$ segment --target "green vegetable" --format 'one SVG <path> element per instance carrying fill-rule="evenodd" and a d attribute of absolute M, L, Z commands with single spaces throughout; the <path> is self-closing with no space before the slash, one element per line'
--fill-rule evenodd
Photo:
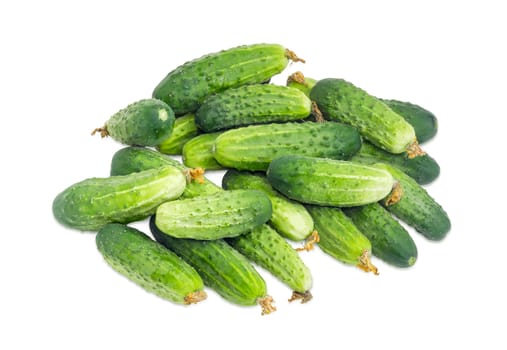
<path fill-rule="evenodd" d="M 195 168 L 198 167 L 209 170 L 219 170 L 224 168 L 214 159 L 213 149 L 216 138 L 222 133 L 219 132 L 215 133 L 208 133 L 199 135 L 188 141 L 184 146 L 182 151 L 183 155 L 182 159 L 184 164 L 189 167 Z"/>
<path fill-rule="evenodd" d="M 178 118 L 175 121 L 171 135 L 157 146 L 157 149 L 162 153 L 172 155 L 181 155 L 184 144 L 191 139 L 198 135 L 197 125 L 195 125 L 194 114 L 188 114 Z"/>

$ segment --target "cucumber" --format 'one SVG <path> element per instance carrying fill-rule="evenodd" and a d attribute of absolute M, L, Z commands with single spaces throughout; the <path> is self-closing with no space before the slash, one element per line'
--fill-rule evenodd
<path fill-rule="evenodd" d="M 440 205 L 428 194 L 426 190 L 410 177 L 401 171 L 386 164 L 378 164 L 375 167 L 387 170 L 399 183 L 402 191 L 400 199 L 396 201 L 391 200 L 391 195 L 380 202 L 392 213 L 406 223 L 414 228 L 428 239 L 433 240 L 442 240 L 451 228 L 451 224 L 448 215 Z"/>
<path fill-rule="evenodd" d="M 271 304 L 272 298 L 267 294 L 265 281 L 246 258 L 222 240 L 204 241 L 189 239 L 173 238 L 160 231 L 156 225 L 156 219 L 153 215 L 150 220 L 150 228 L 155 239 L 167 248 L 174 252 L 197 270 L 206 285 L 214 290 L 225 299 L 232 303 L 247 306 L 259 304 L 263 307 L 263 315 L 276 310 Z"/>
<path fill-rule="evenodd" d="M 213 133 L 202 134 L 191 139 L 184 145 L 182 153 L 182 161 L 186 166 L 194 168 L 199 167 L 208 170 L 219 170 L 224 168 L 214 159 L 213 149 L 216 138 L 222 133 L 219 132 Z"/>
<path fill-rule="evenodd" d="M 417 247 L 409 234 L 398 221 L 391 216 L 391 214 L 378 203 L 374 203 L 364 206 L 344 209 L 345 213 L 350 217 L 356 226 L 371 242 L 373 255 L 392 265 L 399 267 L 410 267 L 416 262 L 417 256 Z"/>
<path fill-rule="evenodd" d="M 172 109 L 164 102 L 154 99 L 144 99 L 130 105 L 111 116 L 102 128 L 96 128 L 92 133 L 93 136 L 97 131 L 104 137 L 108 136 L 121 143 L 129 145 L 150 146 L 156 146 L 166 139 L 171 135 L 175 118 Z"/>
<path fill-rule="evenodd" d="M 288 286 L 294 291 L 293 295 L 289 301 L 300 299 L 303 304 L 312 298 L 310 291 L 313 282 L 311 272 L 301 259 L 298 253 L 275 231 L 267 225 L 262 225 L 243 235 L 236 237 L 227 239 L 227 242 L 253 262 L 269 271 L 276 277 Z"/>
<path fill-rule="evenodd" d="M 163 203 L 177 198 L 183 193 L 186 183 L 185 178 L 180 170 L 171 166 L 151 169 L 123 176 L 114 176 L 106 178 L 90 178 L 72 185 L 56 196 L 53 202 L 53 214 L 57 221 L 68 227 L 88 231 L 96 231 L 106 224 L 114 222 L 121 223 L 127 223 L 143 219 L 153 214 L 158 206 Z"/>
<path fill-rule="evenodd" d="M 337 159 L 347 159 L 357 153 L 361 145 L 361 138 L 356 129 L 343 124 L 331 122 L 318 123 L 312 122 L 300 123 L 269 124 L 249 126 L 226 131 L 215 140 L 214 158 L 223 166 L 240 170 L 263 171 L 267 170 L 270 162 L 279 156 L 296 154 Z"/>
<path fill-rule="evenodd" d="M 311 215 L 315 224 L 315 228 L 318 232 L 320 239 L 318 246 L 327 254 L 346 264 L 354 265 L 366 272 L 372 272 L 377 275 L 378 271 L 376 267 L 370 263 L 370 257 L 372 249 L 370 241 L 365 237 L 353 223 L 351 219 L 346 216 L 341 209 L 336 208 L 307 205 L 307 208 Z"/>
<path fill-rule="evenodd" d="M 305 93 L 305 95 L 309 97 L 310 95 L 311 90 L 317 82 L 317 80 L 309 77 L 305 77 L 301 72 L 296 72 L 294 73 L 288 77 L 287 82 L 287 86 L 293 88 L 297 89 L 304 93 Z"/>
<path fill-rule="evenodd" d="M 169 104 L 177 115 L 195 111 L 205 99 L 209 96 L 231 88 L 264 82 L 285 69 L 290 60 L 295 61 L 304 61 L 300 59 L 291 51 L 278 44 L 255 44 L 237 47 L 206 55 L 186 63 L 169 72 L 153 91 L 153 97 L 161 100 Z"/>
<path fill-rule="evenodd" d="M 351 159 L 353 161 L 369 165 L 381 162 L 388 164 L 404 172 L 415 180 L 420 184 L 427 184 L 432 182 L 439 176 L 440 168 L 437 162 L 431 157 L 428 154 L 419 156 L 414 158 L 410 158 L 405 154 L 394 155 L 379 148 L 368 142 L 363 141 L 360 151 L 354 155 Z"/>
<path fill-rule="evenodd" d="M 353 162 L 311 157 L 297 156 L 292 155 L 279 157 L 272 161 L 267 172 L 267 179 L 273 187 L 288 197 L 303 203 L 342 207 L 356 206 L 379 201 L 390 193 L 395 183 L 393 178 L 388 171 L 374 167 Z"/>
<path fill-rule="evenodd" d="M 282 86 L 256 84 L 228 90 L 208 98 L 204 102 L 196 112 L 195 122 L 200 129 L 205 132 L 212 132 L 242 126 L 254 124 L 262 124 L 274 122 L 283 122 L 300 120 L 308 117 L 311 112 L 311 102 L 307 96 L 298 90 Z"/>
<path fill-rule="evenodd" d="M 265 176 L 259 173 L 241 172 L 234 170 L 228 170 L 222 178 L 222 184 L 223 188 L 228 190 L 247 189 L 252 189 L 259 190 L 265 193 L 271 201 L 272 207 L 272 215 L 269 223 L 276 229 L 279 234 L 294 241 L 300 241 L 305 239 L 312 233 L 314 225 L 312 218 L 303 205 L 287 198 L 272 188 Z"/>
<path fill-rule="evenodd" d="M 126 147 L 117 151 L 112 158 L 111 167 L 111 176 L 121 175 L 125 175 L 141 171 L 160 167 L 168 165 L 178 168 L 184 175 L 192 177 L 190 169 L 170 157 L 155 151 L 146 148 L 138 147 Z M 192 198 L 201 195 L 208 195 L 221 191 L 220 187 L 204 177 L 197 177 L 197 179 L 190 180 L 187 184 L 181 198 Z M 202 183 L 197 180 L 201 179 Z"/>
<path fill-rule="evenodd" d="M 119 273 L 148 291 L 164 299 L 181 304 L 191 304 L 204 300 L 207 296 L 203 288 L 203 281 L 197 272 L 188 264 L 176 255 L 159 244 L 137 229 L 120 224 L 107 224 L 101 228 L 96 236 L 96 244 L 99 251 L 110 266 Z"/>
<path fill-rule="evenodd" d="M 236 190 L 219 192 L 208 196 L 204 196 L 163 203 L 156 210 L 156 226 L 164 233 L 177 238 L 188 238 L 206 240 L 211 240 L 228 237 L 233 237 L 249 231 L 269 220 L 272 212 L 271 203 L 266 195 L 260 191 L 254 190 Z"/>
<path fill-rule="evenodd" d="M 165 154 L 174 155 L 181 155 L 184 144 L 191 139 L 198 135 L 197 127 L 195 124 L 194 114 L 187 114 L 187 115 L 177 118 L 174 123 L 173 129 L 171 135 L 157 146 L 158 151 Z"/>

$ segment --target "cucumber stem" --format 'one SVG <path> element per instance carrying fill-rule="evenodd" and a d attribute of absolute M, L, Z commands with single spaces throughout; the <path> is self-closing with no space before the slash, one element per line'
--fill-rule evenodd
<path fill-rule="evenodd" d="M 420 146 L 419 145 L 417 140 L 415 140 L 412 144 L 408 146 L 407 150 L 406 150 L 408 158 L 411 159 L 416 158 L 414 157 L 426 155 L 426 152 L 422 150 Z"/>
<path fill-rule="evenodd" d="M 201 184 L 205 182 L 204 174 L 205 172 L 203 168 L 200 167 L 196 168 L 192 168 L 187 170 L 186 174 L 187 182 L 189 183 L 193 181 L 191 180 L 194 180 Z"/>
<path fill-rule="evenodd" d="M 357 267 L 366 272 L 373 272 L 375 275 L 379 275 L 377 267 L 373 265 L 370 261 L 369 256 L 369 251 L 365 249 L 362 253 L 359 259 L 359 264 L 357 264 Z"/>
<path fill-rule="evenodd" d="M 266 295 L 266 296 L 257 300 L 258 304 L 260 305 L 262 309 L 262 313 L 260 314 L 264 315 L 269 314 L 275 311 L 276 311 L 276 307 L 273 305 L 273 301 L 274 302 L 272 297 L 268 295 Z"/>
<path fill-rule="evenodd" d="M 285 52 L 286 57 L 294 62 L 299 62 L 306 63 L 306 61 L 304 59 L 300 58 L 292 51 L 288 49 L 286 49 Z"/>
<path fill-rule="evenodd" d="M 109 134 L 107 130 L 107 125 L 105 125 L 101 128 L 95 128 L 92 132 L 91 134 L 92 136 L 96 134 L 95 133 L 99 132 L 102 138 L 109 136 Z"/>
<path fill-rule="evenodd" d="M 311 102 L 312 106 L 312 114 L 314 117 L 315 121 L 321 123 L 325 121 L 325 120 L 322 113 L 318 107 L 317 103 L 314 101 Z"/>
<path fill-rule="evenodd" d="M 193 304 L 197 303 L 206 299 L 207 297 L 207 295 L 205 291 L 201 290 L 198 291 L 190 293 L 184 297 L 184 302 L 186 305 Z"/>
<path fill-rule="evenodd" d="M 300 252 L 301 251 L 310 251 L 314 249 L 314 245 L 320 241 L 320 236 L 319 236 L 317 231 L 315 229 L 306 240 L 304 246 L 300 248 L 296 248 L 296 251 Z"/>
<path fill-rule="evenodd" d="M 302 72 L 298 71 L 289 76 L 287 79 L 287 84 L 289 84 L 291 82 L 295 82 L 301 84 L 305 86 L 309 86 L 308 85 Z"/>
<path fill-rule="evenodd" d="M 384 203 L 387 206 L 393 205 L 399 202 L 401 199 L 403 195 L 403 190 L 399 182 L 397 181 L 393 186 L 392 190 L 389 195 L 385 198 Z"/>
<path fill-rule="evenodd" d="M 301 300 L 301 302 L 302 304 L 307 302 L 311 300 L 313 297 L 310 291 L 309 290 L 302 293 L 301 292 L 293 291 L 293 293 L 290 299 L 287 300 L 290 302 L 297 300 Z"/>

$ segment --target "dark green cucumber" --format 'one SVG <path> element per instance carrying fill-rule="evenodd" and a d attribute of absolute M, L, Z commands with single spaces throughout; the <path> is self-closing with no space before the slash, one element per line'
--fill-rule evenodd
<path fill-rule="evenodd" d="M 150 220 L 150 229 L 156 240 L 179 256 L 196 269 L 206 285 L 214 290 L 225 299 L 236 304 L 248 306 L 259 303 L 263 308 L 263 314 L 276 310 L 268 303 L 273 300 L 267 294 L 265 281 L 246 258 L 222 240 L 204 241 L 198 240 L 173 238 L 160 231 L 155 224 L 156 220 L 153 215 Z M 265 310 L 263 305 L 268 306 Z"/>
<path fill-rule="evenodd" d="M 263 192 L 255 190 L 236 190 L 219 192 L 208 196 L 204 196 L 163 203 L 156 210 L 156 225 L 163 232 L 174 237 L 207 240 L 238 236 L 251 230 L 265 223 L 270 219 L 272 211 L 269 199 Z"/>
<path fill-rule="evenodd" d="M 409 234 L 397 220 L 392 217 L 390 213 L 377 203 L 374 203 L 364 206 L 345 209 L 345 213 L 350 217 L 358 229 L 370 240 L 372 247 L 372 254 L 388 263 L 398 267 L 407 267 L 411 266 L 416 262 L 417 256 L 417 247 Z"/>
<path fill-rule="evenodd" d="M 273 187 L 288 197 L 303 203 L 343 207 L 362 205 L 378 201 L 390 194 L 395 181 L 388 171 L 374 167 L 353 162 L 311 157 L 295 156 L 282 156 L 272 161 L 267 172 L 267 179 Z"/>
<path fill-rule="evenodd" d="M 438 130 L 438 121 L 434 114 L 418 105 L 407 102 L 397 101 L 399 100 L 391 100 L 381 99 L 387 105 L 395 112 L 402 116 L 406 121 L 412 125 L 415 131 L 418 142 L 423 143 L 429 140 L 435 136 Z"/>
<path fill-rule="evenodd" d="M 282 86 L 256 84 L 228 90 L 208 98 L 204 102 L 197 111 L 195 119 L 196 124 L 203 132 L 212 132 L 220 130 L 233 128 L 246 125 L 293 121 L 304 119 L 310 115 L 311 111 L 311 101 L 306 95 L 298 90 Z"/>
<path fill-rule="evenodd" d="M 307 205 L 307 208 L 311 215 L 314 221 L 316 229 L 319 235 L 319 242 L 318 246 L 327 254 L 344 263 L 357 266 L 365 272 L 371 272 L 378 274 L 377 269 L 370 261 L 370 256 L 372 249 L 370 241 L 363 235 L 350 219 L 345 215 L 341 209 L 337 208 Z"/>
<path fill-rule="evenodd" d="M 381 162 L 388 164 L 404 172 L 415 180 L 420 184 L 427 184 L 435 180 L 439 176 L 440 168 L 437 162 L 427 154 L 413 158 L 409 158 L 406 153 L 397 155 L 385 151 L 364 140 L 360 150 L 350 160 L 369 165 Z"/>
<path fill-rule="evenodd" d="M 160 153 L 146 148 L 138 147 L 125 147 L 114 154 L 111 164 L 111 176 L 124 175 L 168 165 L 178 168 L 187 178 L 191 170 L 182 164 L 166 155 Z M 208 195 L 221 191 L 220 187 L 204 177 L 202 177 L 202 183 L 193 178 L 188 182 L 181 198 L 191 198 L 202 195 Z"/>
<path fill-rule="evenodd" d="M 264 192 L 270 199 L 272 206 L 272 215 L 270 221 L 271 225 L 276 229 L 278 233 L 287 238 L 296 241 L 300 241 L 305 239 L 312 233 L 314 226 L 312 218 L 303 205 L 287 198 L 272 188 L 265 176 L 260 173 L 242 172 L 234 170 L 228 170 L 223 177 L 222 182 L 223 188 L 228 190 L 245 189 L 255 189 Z"/>
<path fill-rule="evenodd" d="M 427 238 L 433 240 L 442 240 L 451 228 L 451 224 L 448 215 L 440 205 L 428 194 L 426 190 L 410 177 L 401 171 L 386 164 L 377 164 L 376 167 L 389 171 L 394 178 L 399 182 L 401 189 L 401 195 L 399 201 L 393 200 L 390 196 L 382 200 L 382 204 L 392 213 L 422 234 Z"/>
<path fill-rule="evenodd" d="M 166 139 L 171 135 L 175 118 L 172 109 L 165 103 L 159 100 L 153 99 L 144 99 L 130 105 L 111 116 L 102 128 L 98 128 L 93 131 L 92 135 L 98 132 L 104 137 L 109 136 L 115 140 L 124 144 L 130 145 L 149 146 L 156 146 Z"/>
<path fill-rule="evenodd" d="M 208 133 L 199 135 L 191 139 L 184 145 L 182 153 L 182 160 L 185 165 L 192 168 L 196 168 L 199 167 L 208 170 L 219 170 L 224 168 L 215 159 L 213 149 L 216 138 L 222 133 L 217 132 L 215 133 Z"/>
<path fill-rule="evenodd" d="M 331 122 L 318 123 L 312 122 L 300 123 L 269 124 L 249 126 L 226 131 L 216 139 L 214 157 L 223 166 L 240 170 L 265 171 L 272 160 L 280 156 L 296 154 L 337 159 L 347 159 L 354 155 L 361 147 L 361 138 L 356 129 L 343 124 Z"/>
<path fill-rule="evenodd" d="M 158 206 L 163 203 L 180 197 L 186 186 L 185 178 L 180 170 L 172 166 L 166 166 L 147 170 L 122 176 L 113 176 L 106 178 L 90 178 L 72 185 L 56 196 L 53 203 L 53 213 L 58 222 L 66 226 L 81 230 L 96 231 L 106 224 L 114 222 L 121 223 L 127 223 L 143 219 L 153 214 Z"/>
<path fill-rule="evenodd" d="M 184 144 L 191 139 L 198 135 L 197 127 L 195 124 L 194 114 L 187 114 L 187 115 L 177 118 L 174 123 L 173 129 L 171 135 L 157 146 L 158 151 L 165 154 L 174 155 L 181 155 Z"/>
<path fill-rule="evenodd" d="M 290 60 L 296 61 L 300 60 L 289 50 L 278 44 L 256 44 L 237 47 L 206 55 L 181 65 L 169 73 L 158 85 L 153 92 L 153 97 L 161 100 L 170 105 L 177 115 L 195 111 L 207 97 L 228 89 L 245 85 L 261 83 L 284 70 Z"/>
<path fill-rule="evenodd" d="M 197 272 L 188 264 L 176 255 L 138 230 L 121 224 L 107 224 L 101 228 L 96 236 L 97 247 L 107 263 L 119 273 L 148 291 L 162 298 L 176 303 L 185 304 L 195 303 L 206 299 L 206 294 L 203 289 L 203 281 Z"/>

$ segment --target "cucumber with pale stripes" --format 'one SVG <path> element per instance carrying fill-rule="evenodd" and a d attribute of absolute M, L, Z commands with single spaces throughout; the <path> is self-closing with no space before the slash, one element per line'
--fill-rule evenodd
<path fill-rule="evenodd" d="M 181 155 L 185 143 L 198 135 L 198 131 L 195 123 L 194 114 L 191 113 L 180 117 L 175 120 L 172 132 L 170 136 L 166 139 L 161 142 L 157 147 L 158 151 L 165 154 L 172 155 Z"/>
<path fill-rule="evenodd" d="M 199 167 L 208 170 L 219 170 L 224 168 L 215 159 L 213 149 L 216 138 L 222 133 L 220 131 L 215 133 L 209 133 L 198 135 L 187 142 L 184 146 L 182 152 L 182 160 L 185 165 L 192 168 L 196 168 Z"/>

